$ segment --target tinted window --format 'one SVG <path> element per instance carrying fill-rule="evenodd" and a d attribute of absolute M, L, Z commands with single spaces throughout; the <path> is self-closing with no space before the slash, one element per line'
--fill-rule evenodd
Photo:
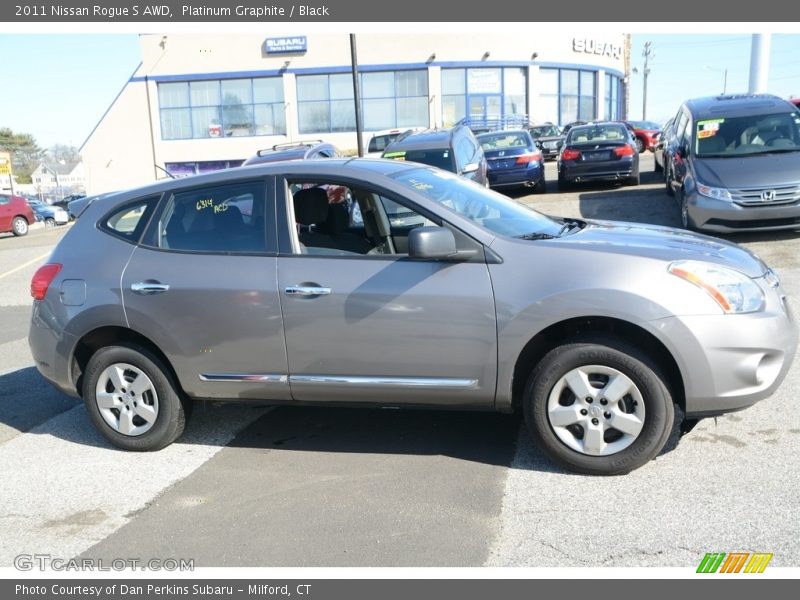
<path fill-rule="evenodd" d="M 108 232 L 127 240 L 138 241 L 142 233 L 159 198 L 158 196 L 127 204 L 122 207 L 117 209 L 104 219 L 101 223 L 101 227 Z"/>
<path fill-rule="evenodd" d="M 0 204 L 5 204 L 9 203 L 10 199 L 9 196 L 1 195 L 0 196 Z"/>
<path fill-rule="evenodd" d="M 159 220 L 156 245 L 165 249 L 220 253 L 238 253 L 265 252 L 267 248 L 265 235 L 266 203 L 263 182 L 249 182 L 213 187 L 201 188 L 175 193 L 169 200 Z"/>
<path fill-rule="evenodd" d="M 452 153 L 448 148 L 443 149 L 436 149 L 416 150 L 389 152 L 384 155 L 384 158 L 388 158 L 398 160 L 403 160 L 421 163 L 440 168 L 452 172 L 454 168 Z"/>
<path fill-rule="evenodd" d="M 698 120 L 694 126 L 690 120 L 685 136 L 687 144 L 691 143 L 692 130 L 696 131 L 695 139 L 697 156 L 714 156 L 745 155 L 800 151 L 800 113 L 794 112 L 785 113 L 755 114 L 732 118 L 723 117 Z"/>

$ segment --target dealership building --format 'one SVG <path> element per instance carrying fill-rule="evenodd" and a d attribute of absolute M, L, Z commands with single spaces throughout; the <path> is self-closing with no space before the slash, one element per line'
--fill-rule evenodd
<path fill-rule="evenodd" d="M 344 34 L 282 36 L 271 34 L 177 34 L 140 36 L 141 63 L 81 147 L 89 195 L 139 185 L 172 175 L 181 176 L 237 166 L 256 151 L 289 141 L 319 139 L 351 152 L 357 147 L 350 37 Z M 576 120 L 623 118 L 625 77 L 629 38 L 626 34 L 588 35 L 538 31 L 534 34 L 360 34 L 356 35 L 364 140 L 372 131 L 413 127 L 449 127 L 463 118 L 488 119 L 523 116 L 531 122 L 565 123 Z"/>

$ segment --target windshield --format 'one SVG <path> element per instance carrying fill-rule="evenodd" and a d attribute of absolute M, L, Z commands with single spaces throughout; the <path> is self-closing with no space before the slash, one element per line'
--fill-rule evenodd
<path fill-rule="evenodd" d="M 383 155 L 383 158 L 416 162 L 440 168 L 451 172 L 455 171 L 455 166 L 453 161 L 452 154 L 449 149 L 428 149 L 424 150 L 420 150 L 398 151 L 388 152 Z"/>
<path fill-rule="evenodd" d="M 583 126 L 576 127 L 570 130 L 567 140 L 567 143 L 571 145 L 590 144 L 595 144 L 598 142 L 625 142 L 627 138 L 626 128 L 622 125 L 614 124 L 605 124 L 607 125 Z"/>
<path fill-rule="evenodd" d="M 700 120 L 696 122 L 694 139 L 696 156 L 701 157 L 720 157 L 800 151 L 800 113 L 796 111 L 791 112 L 753 115 L 731 118 L 718 118 Z"/>
<path fill-rule="evenodd" d="M 661 126 L 657 123 L 650 121 L 628 121 L 635 129 L 652 130 L 660 130 Z"/>
<path fill-rule="evenodd" d="M 528 135 L 524 133 L 509 133 L 508 132 L 493 134 L 481 134 L 478 139 L 484 151 L 502 150 L 512 148 L 526 148 L 531 146 L 531 141 Z"/>
<path fill-rule="evenodd" d="M 530 131 L 531 135 L 535 137 L 560 136 L 560 133 L 556 126 L 550 125 L 544 126 L 539 126 L 531 128 Z"/>
<path fill-rule="evenodd" d="M 449 209 L 496 233 L 513 237 L 523 237 L 540 234 L 545 237 L 555 237 L 562 231 L 562 224 L 534 210 L 520 204 L 503 195 L 489 190 L 457 175 L 438 170 L 420 168 L 401 171 L 391 176 L 399 183 L 406 186 Z"/>

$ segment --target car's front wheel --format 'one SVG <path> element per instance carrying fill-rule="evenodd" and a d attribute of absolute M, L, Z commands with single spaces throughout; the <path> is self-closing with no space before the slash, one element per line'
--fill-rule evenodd
<path fill-rule="evenodd" d="M 12 224 L 12 231 L 15 236 L 23 236 L 27 234 L 29 229 L 28 221 L 24 218 L 18 216 L 13 219 Z"/>
<path fill-rule="evenodd" d="M 56 225 L 55 219 L 50 217 L 49 217 L 45 219 L 45 227 L 48 228 L 54 228 Z"/>
<path fill-rule="evenodd" d="M 126 450 L 145 451 L 158 450 L 170 444 L 181 435 L 184 429 L 189 406 L 185 406 L 169 372 L 158 357 L 143 347 L 130 344 L 120 344 L 102 348 L 93 355 L 88 363 L 83 385 L 83 395 L 87 410 L 94 424 L 103 436 L 116 446 Z"/>
<path fill-rule="evenodd" d="M 627 473 L 647 463 L 662 449 L 670 434 L 674 418 L 673 400 L 656 367 L 644 353 L 612 338 L 596 336 L 578 339 L 555 348 L 546 354 L 529 377 L 524 399 L 524 412 L 526 423 L 537 445 L 552 459 L 569 470 L 592 475 L 618 475 Z"/>

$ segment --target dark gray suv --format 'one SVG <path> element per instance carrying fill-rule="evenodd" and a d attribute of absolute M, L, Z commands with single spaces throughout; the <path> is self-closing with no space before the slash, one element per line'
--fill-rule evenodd
<path fill-rule="evenodd" d="M 62 391 L 83 397 L 92 422 L 111 443 L 130 450 L 156 450 L 178 438 L 194 401 L 204 399 L 293 404 L 333 404 L 522 411 L 535 440 L 548 455 L 569 469 L 592 474 L 622 474 L 642 465 L 660 452 L 672 429 L 677 403 L 690 420 L 740 409 L 770 395 L 782 382 L 796 350 L 797 328 L 776 275 L 753 254 L 733 244 L 672 229 L 547 217 L 454 174 L 413 163 L 375 159 L 331 159 L 259 165 L 175 180 L 93 199 L 32 280 L 33 308 L 29 339 L 37 369 Z"/>
<path fill-rule="evenodd" d="M 410 161 L 429 165 L 455 173 L 489 188 L 488 163 L 481 145 L 469 127 L 460 124 L 448 129 L 431 129 L 405 135 L 391 143 L 382 154 L 382 158 Z"/>

